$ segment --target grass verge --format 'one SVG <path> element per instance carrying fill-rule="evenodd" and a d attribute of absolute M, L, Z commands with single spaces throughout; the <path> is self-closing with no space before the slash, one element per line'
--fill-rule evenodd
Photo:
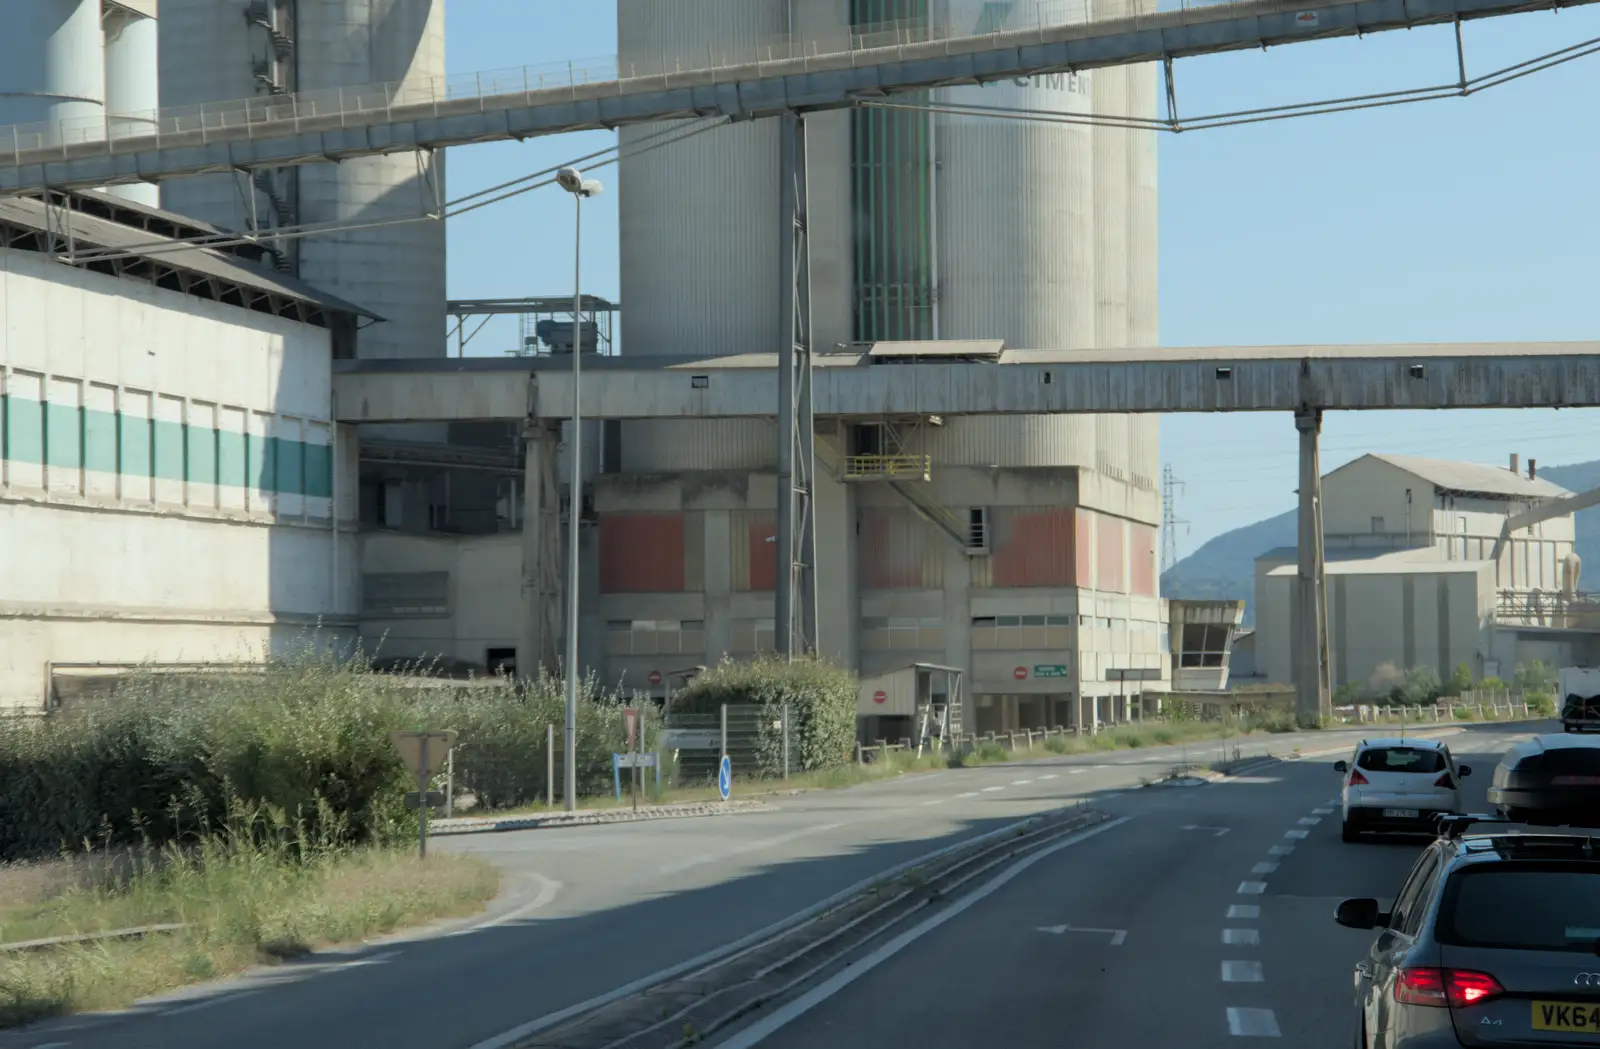
<path fill-rule="evenodd" d="M 265 964 L 287 961 L 320 947 L 353 942 L 433 920 L 476 913 L 498 891 L 498 875 L 491 866 L 471 858 L 434 854 L 424 862 L 401 846 L 311 848 L 285 834 L 262 833 L 214 834 L 184 849 L 169 846 L 142 856 L 124 851 L 0 868 L 0 940 L 5 943 L 166 923 L 185 923 L 181 931 L 132 940 L 102 941 L 0 953 L 0 1027 L 11 1027 L 61 1014 L 121 1007 L 145 997 Z"/>
<path fill-rule="evenodd" d="M 1074 735 L 1054 736 L 1036 743 L 1031 749 L 1021 746 L 1015 751 L 997 741 L 983 742 L 962 758 L 962 764 L 969 767 L 1039 758 L 1232 739 L 1256 734 L 1249 728 L 1215 722 L 1170 722 L 1146 727 L 1128 726 L 1107 729 L 1098 734 L 1080 737 Z"/>

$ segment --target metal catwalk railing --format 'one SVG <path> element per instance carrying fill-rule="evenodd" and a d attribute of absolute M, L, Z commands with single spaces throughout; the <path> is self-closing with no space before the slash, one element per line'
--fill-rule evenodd
<path fill-rule="evenodd" d="M 675 76 L 691 77 L 696 85 L 806 70 L 819 61 L 834 69 L 848 54 L 847 66 L 934 58 L 1121 32 L 1214 22 L 1245 16 L 1303 11 L 1307 0 L 1234 0 L 1230 3 L 1182 0 L 1021 0 L 1001 23 L 985 17 L 975 26 L 914 24 L 874 27 L 864 33 L 841 28 L 835 40 L 780 39 L 741 48 L 707 47 L 704 58 L 628 62 L 625 68 L 615 56 L 486 72 L 220 102 L 117 115 L 115 120 L 96 119 L 0 127 L 0 165 L 34 164 L 86 154 L 71 147 L 98 143 L 113 153 L 223 141 L 261 139 L 332 128 L 352 128 L 475 111 L 494 111 L 671 87 Z M 1318 8 L 1348 6 L 1357 0 L 1318 0 Z M 1315 13 L 1306 13 L 1308 38 L 1318 34 Z"/>

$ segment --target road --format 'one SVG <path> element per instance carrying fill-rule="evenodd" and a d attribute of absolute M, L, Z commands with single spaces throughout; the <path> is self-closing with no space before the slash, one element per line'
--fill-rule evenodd
<path fill-rule="evenodd" d="M 1001 1030 L 1038 1028 L 1022 988 L 1049 985 L 1053 1000 L 1107 1044 L 1177 1045 L 1215 1027 L 1216 970 L 1221 960 L 1262 960 L 1275 971 L 1285 938 L 1264 933 L 1262 948 L 1225 958 L 1217 953 L 1223 911 L 1238 882 L 1296 820 L 1335 795 L 1337 784 L 1325 758 L 1286 763 L 1271 774 L 1195 789 L 1134 789 L 1182 759 L 1214 760 L 1218 747 L 1115 752 L 911 776 L 853 789 L 778 798 L 770 810 L 735 816 L 443 838 L 435 848 L 484 855 L 505 870 L 508 894 L 487 915 L 470 922 L 199 988 L 115 1014 L 66 1018 L 0 1036 L 0 1049 L 205 1049 L 209 1047 L 331 1049 L 378 1043 L 389 1049 L 501 1049 L 529 1022 L 574 1007 L 750 934 L 889 868 L 955 842 L 1082 799 L 1131 820 L 1049 859 L 858 986 L 871 988 L 884 975 L 940 957 L 930 950 L 978 914 L 991 916 L 996 959 L 1014 958 L 1017 972 L 1002 980 L 1003 965 L 965 973 L 959 999 Z M 1339 860 L 1338 832 L 1324 819 L 1293 862 L 1269 879 L 1265 901 L 1325 936 L 1331 896 L 1390 893 L 1406 863 L 1405 847 L 1368 846 L 1349 886 L 1317 869 L 1295 875 L 1326 843 Z M 1245 754 L 1308 752 L 1349 745 L 1359 733 L 1341 731 L 1268 737 L 1245 743 Z M 1191 1017 L 1150 1009 L 1150 989 L 1166 986 L 1197 995 Z M 1087 933 L 1035 933 L 1036 926 L 1062 924 L 1127 929 L 1126 942 L 1114 949 Z M 860 990 L 852 988 L 792 1028 L 830 1021 Z M 1272 985 L 1231 989 L 1240 1007 L 1264 1007 Z M 1339 989 L 1347 965 L 1341 956 L 1310 963 Z M 1499 726 L 1468 730 L 1485 745 L 1508 739 L 1514 728 Z M 1285 1035 L 1314 1017 L 1280 1008 Z M 1129 1043 L 1127 1035 L 1170 1021 L 1171 1031 Z M 1185 967 L 1202 956 L 1211 970 L 1204 975 Z M 957 1028 L 940 1023 L 927 1031 L 940 1039 Z M 1184 825 L 1226 827 L 1228 832 L 1178 830 Z"/>
<path fill-rule="evenodd" d="M 1351 971 L 1372 935 L 1337 927 L 1330 917 L 1338 900 L 1353 896 L 1393 897 L 1426 839 L 1350 844 L 1340 842 L 1337 795 L 1341 783 L 1328 758 L 1276 765 L 1267 773 L 1191 789 L 1144 790 L 1120 797 L 1103 806 L 1128 822 L 1034 863 L 1002 886 L 892 954 L 853 965 L 838 978 L 720 1043 L 721 1049 L 878 1048 L 916 1030 L 919 1049 L 968 1049 L 975 1044 L 1031 1047 L 1209 1049 L 1263 1038 L 1307 1049 L 1344 1049 L 1352 1043 Z M 1490 772 L 1505 747 L 1527 734 L 1505 726 L 1470 729 L 1448 741 L 1473 774 L 1464 781 L 1464 804 L 1482 812 Z"/>

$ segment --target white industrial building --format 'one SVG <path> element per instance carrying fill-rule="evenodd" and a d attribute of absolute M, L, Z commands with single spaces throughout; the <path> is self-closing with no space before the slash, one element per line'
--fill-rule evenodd
<path fill-rule="evenodd" d="M 1577 593 L 1579 563 L 1574 551 L 1574 517 L 1570 511 L 1507 533 L 1497 561 L 1493 556 L 1509 519 L 1572 494 L 1538 476 L 1533 462 L 1524 476 L 1514 455 L 1509 468 L 1374 453 L 1352 461 L 1322 478 L 1330 666 L 1333 685 L 1366 684 L 1384 663 L 1399 669 L 1426 665 L 1446 678 L 1463 662 L 1479 677 L 1511 673 L 1517 663 L 1536 658 L 1565 663 L 1574 656 L 1569 637 L 1563 651 L 1549 624 L 1524 622 L 1528 608 L 1556 608 Z M 1292 605 L 1296 574 L 1294 548 L 1271 551 L 1256 560 L 1256 669 L 1270 681 L 1291 682 Z"/>
<path fill-rule="evenodd" d="M 384 655 L 439 657 L 470 668 L 531 667 L 543 654 L 518 652 L 525 611 L 521 434 L 502 424 L 331 432 L 327 359 L 336 353 L 385 358 L 445 354 L 443 223 L 384 225 L 301 239 L 288 235 L 305 223 L 377 221 L 428 210 L 442 197 L 442 158 L 402 154 L 317 166 L 183 179 L 160 187 L 166 210 L 263 236 L 262 280 L 323 305 L 297 357 L 251 334 L 265 321 L 250 307 L 204 304 L 259 354 L 194 364 L 179 389 L 122 371 L 71 369 L 10 338 L 6 377 L 130 386 L 195 433 L 281 435 L 254 412 L 293 420 L 308 447 L 340 447 L 330 483 L 363 526 L 359 543 L 335 544 L 324 493 L 275 493 L 270 511 L 227 485 L 180 476 L 182 502 L 154 495 L 157 518 L 196 506 L 314 544 L 291 559 L 274 556 L 281 538 L 252 555 L 205 554 L 217 593 L 180 593 L 169 569 L 111 599 L 100 581 L 57 575 L 50 601 L 81 605 L 97 636 L 51 633 L 48 647 L 16 653 L 8 701 L 33 701 L 47 663 L 212 660 L 224 634 L 259 641 L 293 621 L 353 627 Z M 918 662 L 962 668 L 971 730 L 1003 730 L 1126 716 L 1119 696 L 1168 689 L 1172 658 L 1156 576 L 1160 504 L 1155 416 L 885 417 L 818 432 L 817 524 L 820 653 L 870 676 Z M 1005 345 L 1083 349 L 1157 345 L 1155 132 L 993 119 L 956 113 L 863 108 L 808 117 L 812 346 L 884 355 L 993 360 Z M 585 473 L 581 658 L 607 680 L 664 691 L 684 669 L 772 648 L 776 431 L 767 421 L 687 420 L 593 425 Z M 166 0 L 150 3 L 51 0 L 74 20 L 41 23 L 4 46 L 45 56 L 31 66 L 0 64 L 0 123 L 57 120 L 76 135 L 111 134 L 150 109 L 153 68 L 163 108 L 443 73 L 443 0 L 395 0 L 379 14 L 364 0 Z M 781 327 L 777 122 L 756 120 L 659 146 L 660 125 L 626 128 L 619 173 L 624 355 L 710 357 L 769 351 Z M 986 32 L 1006 27 L 1013 6 L 970 0 L 618 0 L 620 62 L 696 64 L 708 54 L 798 34 L 820 44 L 887 23 Z M 1153 68 L 1127 67 L 932 92 L 925 101 L 1154 117 L 1157 82 Z M 110 303 L 152 294 L 137 280 L 7 252 L 7 266 L 46 283 L 103 282 Z M 123 604 L 166 624 L 181 609 L 226 606 L 239 615 L 201 637 L 188 627 L 123 629 Z M 6 297 L 10 331 L 49 327 L 42 297 Z M 124 76 L 111 57 L 119 41 L 139 42 L 140 77 Z M 151 309 L 196 309 L 181 280 Z M 110 506 L 86 518 L 120 537 L 126 518 Z M 239 256 L 195 251 L 171 256 L 240 265 Z M 46 597 L 6 589 L 25 614 Z M 276 368 L 279 384 L 235 387 Z M 152 204 L 149 186 L 118 191 Z"/>

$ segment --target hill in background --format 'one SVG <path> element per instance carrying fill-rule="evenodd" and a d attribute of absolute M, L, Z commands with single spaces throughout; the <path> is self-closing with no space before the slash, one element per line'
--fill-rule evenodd
<path fill-rule="evenodd" d="M 1166 597 L 1193 599 L 1246 599 L 1245 626 L 1254 626 L 1254 559 L 1275 548 L 1295 545 L 1297 538 L 1296 511 L 1291 511 L 1217 536 L 1186 557 L 1161 577 L 1161 594 Z M 1600 506 L 1576 513 L 1576 550 L 1586 570 L 1600 573 L 1600 569 Z M 1538 472 L 1541 477 L 1576 493 L 1600 486 L 1600 461 L 1544 468 Z"/>

